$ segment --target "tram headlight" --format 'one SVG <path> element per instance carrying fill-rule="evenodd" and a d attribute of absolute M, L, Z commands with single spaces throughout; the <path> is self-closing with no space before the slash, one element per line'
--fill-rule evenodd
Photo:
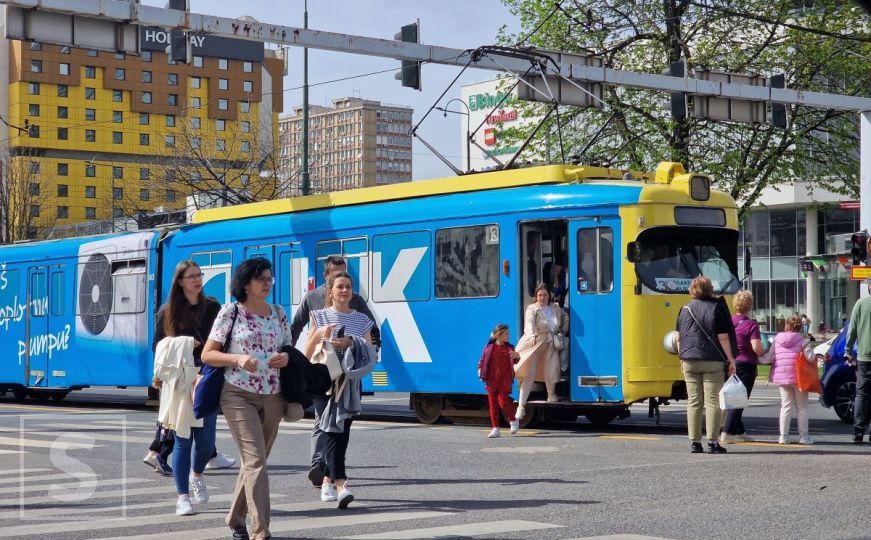
<path fill-rule="evenodd" d="M 690 180 L 690 195 L 693 200 L 698 201 L 707 201 L 710 197 L 710 178 L 706 176 L 692 176 Z"/>
<path fill-rule="evenodd" d="M 678 331 L 672 330 L 667 333 L 664 337 L 663 342 L 663 346 L 666 351 L 671 354 L 678 354 L 677 345 Z"/>

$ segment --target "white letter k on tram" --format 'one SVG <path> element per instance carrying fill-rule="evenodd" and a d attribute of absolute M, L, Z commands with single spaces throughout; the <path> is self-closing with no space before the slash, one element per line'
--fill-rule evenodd
<path fill-rule="evenodd" d="M 431 363 L 432 361 L 424 341 L 404 296 L 404 291 L 429 247 L 414 247 L 400 250 L 388 274 L 382 284 L 382 252 L 373 252 L 373 298 L 389 298 L 392 301 L 373 303 L 368 306 L 378 320 L 377 324 L 382 327 L 385 321 L 389 321 L 393 336 L 403 361 L 411 363 Z"/>

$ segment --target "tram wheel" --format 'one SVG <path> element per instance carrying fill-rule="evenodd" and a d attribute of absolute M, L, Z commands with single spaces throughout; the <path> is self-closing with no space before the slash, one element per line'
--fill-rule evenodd
<path fill-rule="evenodd" d="M 64 400 L 67 396 L 69 392 L 65 391 L 57 391 L 59 392 L 54 392 L 51 394 L 51 398 L 55 401 L 59 402 Z"/>
<path fill-rule="evenodd" d="M 617 412 L 609 411 L 594 411 L 586 414 L 586 417 L 593 426 L 598 428 L 606 426 L 618 416 Z"/>
<path fill-rule="evenodd" d="M 542 415 L 540 409 L 536 407 L 531 407 L 527 406 L 526 411 L 524 417 L 519 420 L 519 427 L 522 429 L 530 428 L 534 427 L 539 424 Z"/>
<path fill-rule="evenodd" d="M 440 420 L 443 407 L 443 397 L 439 395 L 423 394 L 413 394 L 411 398 L 412 406 L 417 418 L 421 423 L 428 424 L 434 424 Z"/>
<path fill-rule="evenodd" d="M 20 402 L 25 400 L 27 396 L 27 390 L 22 386 L 16 386 L 12 388 L 12 393 L 15 400 Z"/>

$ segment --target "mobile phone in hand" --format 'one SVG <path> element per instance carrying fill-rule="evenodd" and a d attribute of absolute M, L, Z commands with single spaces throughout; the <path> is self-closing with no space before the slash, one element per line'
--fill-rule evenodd
<path fill-rule="evenodd" d="M 337 328 L 336 333 L 336 339 L 343 338 L 344 336 L 344 330 L 345 330 L 343 325 L 339 325 Z"/>

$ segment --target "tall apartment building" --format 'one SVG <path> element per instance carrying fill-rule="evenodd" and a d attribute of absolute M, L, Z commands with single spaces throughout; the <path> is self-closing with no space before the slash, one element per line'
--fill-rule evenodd
<path fill-rule="evenodd" d="M 312 193 L 318 193 L 412 181 L 412 108 L 406 106 L 390 105 L 375 101 L 346 97 L 332 100 L 332 107 L 310 106 L 309 167 Z M 300 181 L 303 108 L 294 107 L 295 114 L 279 119 L 279 135 L 283 172 L 290 180 L 290 196 L 300 196 Z"/>
<path fill-rule="evenodd" d="M 208 190 L 226 188 L 221 182 L 241 184 L 260 181 L 260 168 L 268 153 L 277 157 L 278 114 L 282 109 L 283 59 L 260 43 L 209 36 L 193 36 L 193 64 L 174 64 L 166 53 L 168 31 L 149 27 L 141 32 L 141 56 L 10 40 L 0 45 L 0 115 L 6 118 L 0 126 L 0 139 L 7 162 L 0 179 L 8 184 L 23 180 L 29 185 L 25 193 L 19 188 L 10 198 L 25 206 L 29 219 L 28 237 L 42 237 L 47 229 L 58 230 L 83 222 L 115 223 L 120 218 L 182 208 L 191 192 Z"/>

